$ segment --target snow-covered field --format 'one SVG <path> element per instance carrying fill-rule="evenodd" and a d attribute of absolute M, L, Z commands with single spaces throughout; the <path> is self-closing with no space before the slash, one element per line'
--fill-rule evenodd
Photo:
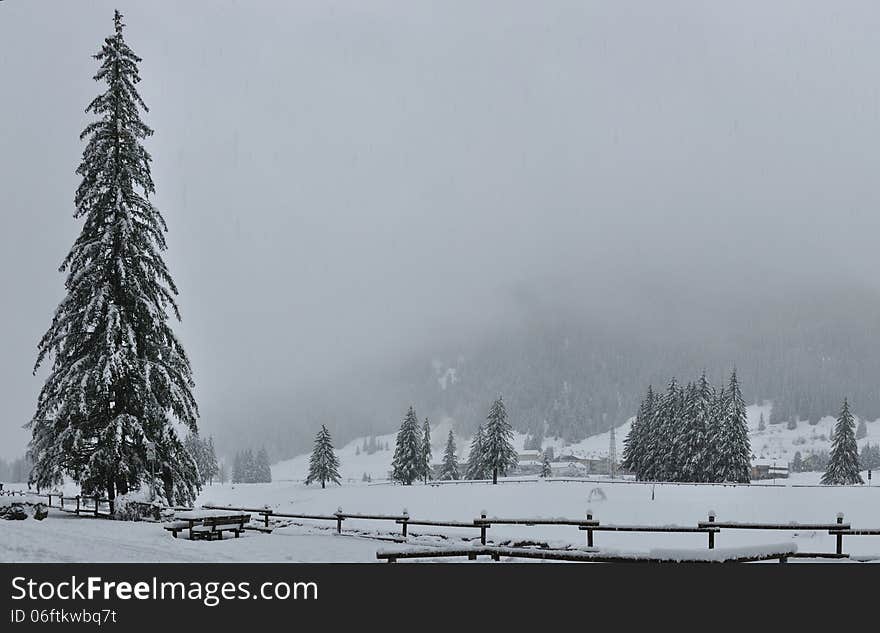
<path fill-rule="evenodd" d="M 266 505 L 279 512 L 329 514 L 342 507 L 345 512 L 399 514 L 405 507 L 412 518 L 470 521 L 485 510 L 489 516 L 583 518 L 588 506 L 601 523 L 694 525 L 714 509 L 718 521 L 803 522 L 833 522 L 839 511 L 856 527 L 880 527 L 880 487 L 713 486 L 545 481 L 509 482 L 494 486 L 485 483 L 427 486 L 422 485 L 358 484 L 321 488 L 290 482 L 209 486 L 198 503 L 255 507 Z M 331 522 L 306 521 L 265 534 L 250 531 L 241 537 L 204 543 L 172 538 L 159 524 L 122 522 L 76 517 L 53 510 L 45 521 L 7 521 L 0 523 L 0 561 L 375 561 L 375 552 L 390 545 L 385 541 L 351 535 L 336 536 Z M 717 547 L 755 546 L 791 541 L 802 551 L 834 551 L 834 538 L 823 531 L 724 531 L 717 536 Z M 596 547 L 641 552 L 659 548 L 706 548 L 706 534 L 659 534 L 596 532 Z M 490 540 L 523 539 L 544 541 L 553 546 L 584 545 L 584 534 L 570 526 L 499 526 L 489 529 Z M 477 535 L 478 530 L 466 528 L 422 528 L 410 527 L 411 543 L 442 542 L 423 535 L 446 535 L 446 542 Z M 360 531 L 376 536 L 399 534 L 399 526 L 387 521 L 347 520 L 345 531 Z M 856 554 L 880 554 L 880 537 L 846 537 L 845 551 Z M 818 475 L 806 474 L 789 479 L 787 484 L 814 484 Z"/>

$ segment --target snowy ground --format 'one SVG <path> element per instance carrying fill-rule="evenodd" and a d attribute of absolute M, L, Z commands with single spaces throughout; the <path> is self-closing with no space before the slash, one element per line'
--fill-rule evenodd
<path fill-rule="evenodd" d="M 255 507 L 268 505 L 276 511 L 329 514 L 341 506 L 346 513 L 400 513 L 405 507 L 412 518 L 472 521 L 484 509 L 489 516 L 583 518 L 588 506 L 602 523 L 694 525 L 715 509 L 718 521 L 803 522 L 833 522 L 839 511 L 856 527 L 880 528 L 880 487 L 834 487 L 657 485 L 654 489 L 647 483 L 508 482 L 495 486 L 483 483 L 411 487 L 387 484 L 331 486 L 324 490 L 290 482 L 209 486 L 198 503 Z M 173 538 L 159 524 L 121 522 L 77 517 L 54 510 L 45 521 L 5 521 L 0 524 L 0 561 L 281 561 L 325 562 L 334 561 L 375 561 L 376 550 L 394 545 L 385 541 L 349 535 L 336 536 L 331 522 L 302 521 L 303 525 L 280 528 L 271 534 L 248 532 L 241 539 L 197 543 Z M 716 538 L 718 548 L 766 545 L 771 543 L 794 542 L 801 551 L 834 551 L 834 537 L 822 532 L 724 530 Z M 662 548 L 706 548 L 706 534 L 598 533 L 594 536 L 597 547 L 638 552 Z M 489 529 L 490 540 L 523 539 L 544 541 L 553 546 L 583 546 L 585 534 L 570 526 L 500 526 Z M 420 528 L 412 525 L 410 543 L 454 543 L 461 538 L 478 536 L 478 530 L 463 528 Z M 399 534 L 400 527 L 388 521 L 348 520 L 344 528 L 381 536 Z M 862 536 L 845 538 L 845 551 L 856 554 L 880 554 L 880 537 Z M 819 475 L 803 474 L 788 480 L 787 484 L 813 484 Z M 425 534 L 444 535 L 448 539 L 426 538 Z"/>

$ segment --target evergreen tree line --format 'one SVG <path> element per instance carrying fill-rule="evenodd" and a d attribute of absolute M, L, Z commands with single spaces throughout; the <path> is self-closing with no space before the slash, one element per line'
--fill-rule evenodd
<path fill-rule="evenodd" d="M 197 434 L 191 433 L 185 438 L 184 445 L 196 463 L 200 485 L 212 484 L 215 478 L 220 478 L 220 466 L 216 454 L 213 439 L 210 435 L 207 439 L 203 439 Z"/>
<path fill-rule="evenodd" d="M 268 455 L 265 449 L 261 448 L 256 454 L 250 449 L 243 450 L 236 453 L 233 460 L 232 479 L 232 483 L 268 483 L 272 481 L 270 464 Z"/>
<path fill-rule="evenodd" d="M 876 470 L 880 469 L 880 445 L 876 444 L 872 445 L 868 443 L 863 446 L 859 455 L 859 462 L 861 470 Z"/>
<path fill-rule="evenodd" d="M 624 443 L 621 466 L 635 473 L 638 480 L 655 481 L 707 482 L 749 482 L 751 453 L 745 407 L 736 373 L 732 371 L 727 386 L 716 388 L 710 384 L 704 372 L 697 381 L 682 386 L 673 377 L 664 394 L 655 394 L 650 385 Z"/>
<path fill-rule="evenodd" d="M 356 455 L 360 455 L 362 453 L 369 455 L 373 454 L 381 450 L 389 450 L 389 446 L 387 443 L 383 443 L 377 440 L 375 436 L 370 436 L 369 438 L 365 438 L 361 446 L 356 447 Z"/>

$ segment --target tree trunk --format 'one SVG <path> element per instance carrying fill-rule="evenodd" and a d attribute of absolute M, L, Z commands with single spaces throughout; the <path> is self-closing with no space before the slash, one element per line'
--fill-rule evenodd
<path fill-rule="evenodd" d="M 322 489 L 325 489 L 325 480 L 322 479 L 321 481 Z"/>
<path fill-rule="evenodd" d="M 169 469 L 164 469 L 162 473 L 162 480 L 167 502 L 169 506 L 174 505 L 173 492 L 173 477 Z"/>
<path fill-rule="evenodd" d="M 115 486 L 114 481 L 112 477 L 108 477 L 106 487 L 107 497 L 112 503 L 115 499 Z"/>
<path fill-rule="evenodd" d="M 497 482 L 498 472 L 498 468 L 496 467 L 497 468 L 493 468 L 493 485 L 498 483 Z"/>

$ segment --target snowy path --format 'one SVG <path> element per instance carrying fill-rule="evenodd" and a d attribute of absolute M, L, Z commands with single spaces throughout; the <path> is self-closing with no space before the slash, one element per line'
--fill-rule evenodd
<path fill-rule="evenodd" d="M 375 562 L 376 541 L 287 529 L 275 534 L 246 533 L 239 539 L 231 538 L 212 542 L 175 539 L 157 523 L 123 522 L 85 518 L 53 512 L 44 521 L 0 521 L 0 561 L 5 562 L 327 562 L 343 560 L 353 562 Z"/>

